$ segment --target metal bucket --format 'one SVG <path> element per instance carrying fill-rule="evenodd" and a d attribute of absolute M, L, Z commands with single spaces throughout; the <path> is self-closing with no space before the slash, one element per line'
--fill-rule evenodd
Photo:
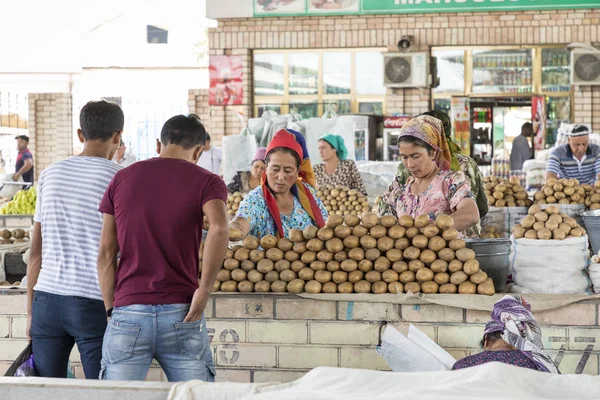
<path fill-rule="evenodd" d="M 476 254 L 476 258 L 480 265 L 480 269 L 485 272 L 493 281 L 496 292 L 501 292 L 505 290 L 507 278 L 509 274 L 509 258 L 511 250 L 511 239 L 466 239 L 466 247 L 472 249 Z"/>
<path fill-rule="evenodd" d="M 600 210 L 591 210 L 585 212 L 582 214 L 590 244 L 595 255 L 600 251 Z"/>

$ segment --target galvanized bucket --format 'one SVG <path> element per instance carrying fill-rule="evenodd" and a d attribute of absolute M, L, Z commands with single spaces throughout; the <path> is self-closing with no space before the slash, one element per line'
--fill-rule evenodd
<path fill-rule="evenodd" d="M 466 239 L 466 247 L 472 249 L 476 254 L 476 258 L 480 265 L 480 269 L 485 272 L 494 281 L 495 292 L 501 292 L 505 290 L 507 278 L 509 274 L 509 258 L 511 250 L 511 239 Z"/>
<path fill-rule="evenodd" d="M 600 210 L 591 210 L 585 212 L 582 214 L 590 244 L 595 255 L 600 251 Z"/>

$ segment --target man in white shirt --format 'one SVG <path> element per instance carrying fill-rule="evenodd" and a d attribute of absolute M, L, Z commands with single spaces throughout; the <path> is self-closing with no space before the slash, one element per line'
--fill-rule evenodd
<path fill-rule="evenodd" d="M 222 153 L 222 149 L 215 147 L 211 146 L 211 139 L 209 134 L 207 133 L 206 143 L 204 147 L 204 150 L 197 163 L 197 165 L 217 175 L 222 176 L 221 171 Z"/>
<path fill-rule="evenodd" d="M 135 155 L 128 151 L 126 146 L 123 140 L 121 140 L 119 147 L 116 152 L 114 156 L 112 161 L 118 164 L 124 168 L 129 166 L 138 161 Z"/>

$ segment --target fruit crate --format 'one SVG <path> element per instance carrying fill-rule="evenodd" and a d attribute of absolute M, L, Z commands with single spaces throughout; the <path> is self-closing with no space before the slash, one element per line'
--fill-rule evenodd
<path fill-rule="evenodd" d="M 27 214 L 15 214 L 13 215 L 8 214 L 4 215 L 0 215 L 0 228 L 8 228 L 12 229 L 21 228 L 28 231 L 33 224 L 33 215 Z"/>

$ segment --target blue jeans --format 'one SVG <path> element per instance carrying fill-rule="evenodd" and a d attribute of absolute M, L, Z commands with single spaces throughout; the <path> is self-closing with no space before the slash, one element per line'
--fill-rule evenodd
<path fill-rule="evenodd" d="M 133 305 L 115 308 L 106 330 L 102 352 L 102 367 L 99 379 L 114 380 L 144 380 L 153 358 L 159 362 L 169 381 L 183 381 L 198 379 L 209 382 L 214 382 L 215 371 L 204 318 L 196 322 L 182 323 L 189 310 L 189 304 L 172 304 L 168 305 Z"/>
<path fill-rule="evenodd" d="M 97 379 L 99 375 L 102 355 L 102 342 L 107 323 L 103 301 L 74 296 L 62 296 L 39 291 L 35 291 L 32 307 L 32 322 L 31 331 L 33 350 L 36 369 L 42 377 L 51 377 L 66 378 L 69 357 L 75 343 L 78 347 L 84 372 L 87 379 Z"/>

